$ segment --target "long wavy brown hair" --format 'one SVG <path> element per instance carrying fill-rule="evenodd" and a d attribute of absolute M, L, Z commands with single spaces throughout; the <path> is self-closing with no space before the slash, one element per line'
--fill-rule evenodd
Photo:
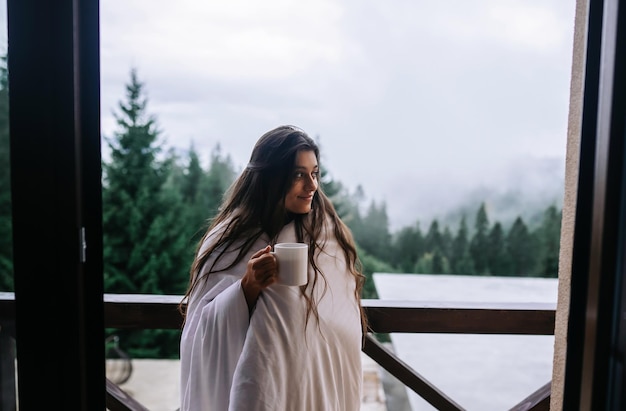
<path fill-rule="evenodd" d="M 325 292 L 327 286 L 324 275 L 317 265 L 314 256 L 324 248 L 323 227 L 327 220 L 331 221 L 333 232 L 343 251 L 349 273 L 355 279 L 355 297 L 360 311 L 363 333 L 367 332 L 367 323 L 361 304 L 361 294 L 365 278 L 362 272 L 362 267 L 351 232 L 339 217 L 332 203 L 324 193 L 320 185 L 314 196 L 310 213 L 302 215 L 291 215 L 285 208 L 284 199 L 292 185 L 297 153 L 301 151 L 313 151 L 319 164 L 319 147 L 304 131 L 294 126 L 284 125 L 267 132 L 259 139 L 253 149 L 248 165 L 226 192 L 223 202 L 211 224 L 198 244 L 195 257 L 190 270 L 190 281 L 186 292 L 178 308 L 185 320 L 187 303 L 195 288 L 212 273 L 230 269 L 241 261 L 261 235 L 266 234 L 273 244 L 287 221 L 294 220 L 297 241 L 309 243 L 309 261 L 314 270 L 313 289 L 321 283 Z M 307 303 L 307 324 L 311 314 L 319 322 L 317 303 L 306 291 L 306 287 L 301 287 L 301 292 Z M 209 247 L 201 252 L 201 247 L 209 234 L 220 224 L 226 225 L 219 238 Z M 237 257 L 227 267 L 216 269 L 225 252 L 234 249 L 238 250 Z M 204 266 L 212 253 L 218 253 L 209 269 L 200 275 Z"/>

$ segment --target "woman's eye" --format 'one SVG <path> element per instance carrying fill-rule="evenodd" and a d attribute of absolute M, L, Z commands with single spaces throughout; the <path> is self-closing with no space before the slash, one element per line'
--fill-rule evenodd
<path fill-rule="evenodd" d="M 302 172 L 297 172 L 295 173 L 294 174 L 294 179 L 301 179 L 305 177 L 306 173 Z M 321 174 L 317 171 L 311 173 L 311 178 L 315 180 L 318 180 L 319 178 L 319 174 Z"/>

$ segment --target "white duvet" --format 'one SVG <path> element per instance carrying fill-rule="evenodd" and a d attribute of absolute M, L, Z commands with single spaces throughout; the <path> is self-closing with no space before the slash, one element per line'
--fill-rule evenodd
<path fill-rule="evenodd" d="M 181 411 L 267 411 L 351 411 L 360 409 L 362 377 L 360 350 L 362 333 L 358 306 L 354 296 L 355 280 L 346 271 L 344 257 L 334 238 L 328 238 L 323 252 L 318 255 L 318 265 L 325 275 L 328 287 L 322 298 L 323 282 L 320 278 L 314 292 L 319 299 L 318 309 L 320 318 L 319 326 L 312 315 L 305 329 L 306 304 L 298 288 L 274 284 L 263 291 L 250 316 L 240 282 L 250 255 L 268 245 L 267 238 L 262 236 L 238 265 L 228 271 L 209 275 L 208 281 L 191 296 L 181 340 Z M 290 222 L 282 231 L 277 242 L 296 242 L 294 226 Z M 310 267 L 309 280 L 313 276 Z M 210 266 L 211 260 L 204 266 Z"/>

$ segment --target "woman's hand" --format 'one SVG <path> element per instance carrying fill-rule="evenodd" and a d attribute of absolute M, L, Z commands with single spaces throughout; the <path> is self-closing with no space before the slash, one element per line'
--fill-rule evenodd
<path fill-rule="evenodd" d="M 276 258 L 271 252 L 271 246 L 267 245 L 265 248 L 258 251 L 251 257 L 247 264 L 246 272 L 241 281 L 242 288 L 250 311 L 252 310 L 262 290 L 277 281 L 277 270 L 278 266 Z"/>

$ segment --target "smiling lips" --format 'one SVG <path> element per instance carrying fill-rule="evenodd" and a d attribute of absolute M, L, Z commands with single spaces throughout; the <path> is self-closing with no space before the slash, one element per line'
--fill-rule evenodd
<path fill-rule="evenodd" d="M 297 197 L 300 199 L 306 201 L 312 201 L 313 195 L 314 194 L 309 194 L 311 195 L 299 196 Z"/>

